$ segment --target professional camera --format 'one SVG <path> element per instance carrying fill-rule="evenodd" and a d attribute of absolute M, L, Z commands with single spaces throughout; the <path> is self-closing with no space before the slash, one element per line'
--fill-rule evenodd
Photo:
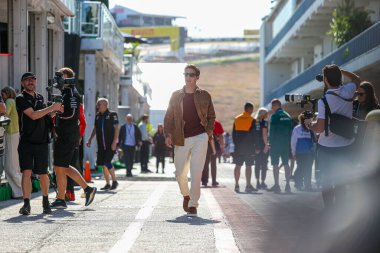
<path fill-rule="evenodd" d="M 70 78 L 65 78 L 63 77 L 63 73 L 59 72 L 55 72 L 55 76 L 53 78 L 52 84 L 51 86 L 60 90 L 62 90 L 65 84 L 74 85 L 75 85 L 75 79 L 74 77 Z"/>
<path fill-rule="evenodd" d="M 314 115 L 315 110 L 318 99 L 311 99 L 311 95 L 295 94 L 286 94 L 285 97 L 285 101 L 288 102 L 296 104 L 299 104 L 303 109 L 306 104 L 311 104 L 312 108 L 311 114 Z"/>
<path fill-rule="evenodd" d="M 324 82 L 323 81 L 324 78 L 322 74 L 317 74 L 319 75 L 316 75 L 315 79 L 320 82 Z"/>
<path fill-rule="evenodd" d="M 286 94 L 285 97 L 285 101 L 298 104 L 305 104 L 311 101 L 311 96 L 310 95 L 294 94 Z"/>
<path fill-rule="evenodd" d="M 305 110 L 307 111 L 302 112 L 302 114 L 305 120 L 306 119 L 312 119 L 314 117 L 314 113 L 311 111 Z"/>

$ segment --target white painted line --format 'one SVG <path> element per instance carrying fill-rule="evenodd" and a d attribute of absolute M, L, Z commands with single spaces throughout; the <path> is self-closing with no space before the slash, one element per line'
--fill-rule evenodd
<path fill-rule="evenodd" d="M 209 209 L 211 213 L 212 219 L 220 221 L 220 223 L 215 223 L 214 227 L 215 245 L 218 252 L 223 253 L 236 253 L 240 252 L 240 251 L 236 244 L 235 239 L 226 219 L 220 207 L 212 193 L 210 189 L 202 189 L 202 193 L 207 203 Z"/>
<path fill-rule="evenodd" d="M 160 199 L 167 187 L 167 183 L 159 184 L 155 190 L 144 204 L 135 217 L 135 221 L 131 222 L 120 239 L 116 243 L 113 247 L 109 252 L 112 253 L 128 252 L 132 247 L 138 237 L 145 222 L 151 215 L 155 207 L 158 203 Z"/>

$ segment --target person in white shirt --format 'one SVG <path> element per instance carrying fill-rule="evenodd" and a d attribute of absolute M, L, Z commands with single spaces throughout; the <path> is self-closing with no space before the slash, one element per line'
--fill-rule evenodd
<path fill-rule="evenodd" d="M 354 138 L 349 139 L 331 132 L 329 124 L 325 126 L 326 115 L 325 105 L 322 99 L 318 101 L 318 116 L 317 121 L 313 122 L 307 121 L 308 128 L 320 134 L 318 142 L 318 152 L 317 157 L 320 168 L 321 166 L 322 194 L 323 200 L 326 207 L 332 206 L 344 200 L 347 178 L 353 163 L 352 159 L 352 145 Z M 352 99 L 361 82 L 360 77 L 353 73 L 345 70 L 341 70 L 336 64 L 326 65 L 323 69 L 323 79 L 325 87 L 325 97 L 332 114 L 339 114 L 352 119 L 352 110 L 353 108 Z M 348 84 L 342 86 L 342 75 L 351 80 Z"/>

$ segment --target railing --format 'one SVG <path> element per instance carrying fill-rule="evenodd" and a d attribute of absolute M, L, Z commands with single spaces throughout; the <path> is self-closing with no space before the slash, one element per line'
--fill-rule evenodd
<path fill-rule="evenodd" d="M 304 0 L 297 9 L 292 16 L 287 22 L 277 35 L 276 35 L 265 49 L 265 55 L 267 56 L 273 49 L 289 31 L 294 25 L 304 14 L 310 7 L 315 1 L 316 0 Z"/>
<path fill-rule="evenodd" d="M 102 44 L 108 48 L 109 48 L 112 53 L 112 59 L 116 62 L 122 62 L 124 39 L 118 28 L 114 19 L 106 6 L 100 2 L 92 1 L 84 1 L 79 3 L 76 13 L 77 14 L 75 18 L 70 18 L 65 20 L 65 31 L 79 34 L 81 38 L 102 40 Z"/>
<path fill-rule="evenodd" d="M 380 46 L 380 21 L 379 21 L 373 25 L 369 28 L 345 44 L 340 47 L 335 51 L 331 53 L 317 63 L 313 65 L 307 69 L 302 73 L 296 77 L 286 82 L 278 88 L 265 97 L 265 104 L 269 103 L 273 98 L 278 98 L 291 91 L 301 87 L 307 83 L 313 80 L 317 74 L 320 74 L 322 69 L 325 65 L 335 63 L 333 64 L 341 65 L 345 64 L 349 62 L 355 58 L 375 48 Z"/>

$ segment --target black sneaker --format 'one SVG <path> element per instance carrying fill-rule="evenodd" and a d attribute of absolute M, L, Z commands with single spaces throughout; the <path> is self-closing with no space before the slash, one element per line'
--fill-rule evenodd
<path fill-rule="evenodd" d="M 107 184 L 103 187 L 99 189 L 102 190 L 107 190 L 111 189 L 111 185 L 109 184 Z"/>
<path fill-rule="evenodd" d="M 245 192 L 249 193 L 253 192 L 257 192 L 258 190 L 255 188 L 250 184 L 251 185 L 247 185 L 245 189 Z"/>
<path fill-rule="evenodd" d="M 119 185 L 117 181 L 113 181 L 112 184 L 111 188 L 109 189 L 111 190 L 115 190 L 118 186 Z"/>
<path fill-rule="evenodd" d="M 214 187 L 216 187 L 220 184 L 217 182 L 213 182 L 212 185 Z"/>
<path fill-rule="evenodd" d="M 24 205 L 20 208 L 19 212 L 20 214 L 25 215 L 30 215 L 31 209 L 30 205 Z"/>
<path fill-rule="evenodd" d="M 279 185 L 275 185 L 273 186 L 269 189 L 266 191 L 271 191 L 278 194 L 279 193 L 281 193 L 281 189 Z"/>
<path fill-rule="evenodd" d="M 261 189 L 261 185 L 259 181 L 257 181 L 256 185 L 256 189 Z"/>
<path fill-rule="evenodd" d="M 43 206 L 43 213 L 46 214 L 50 214 L 52 211 L 49 205 L 45 206 Z"/>
<path fill-rule="evenodd" d="M 285 191 L 286 193 L 290 194 L 291 192 L 291 188 L 289 184 L 286 184 Z"/>
<path fill-rule="evenodd" d="M 59 199 L 57 198 L 54 202 L 50 204 L 50 208 L 61 209 L 66 209 L 67 207 L 65 200 Z"/>
<path fill-rule="evenodd" d="M 97 189 L 98 188 L 94 187 L 92 188 L 91 189 L 91 190 L 87 192 L 85 192 L 86 196 L 86 199 L 85 206 L 91 205 L 90 204 L 93 202 Z"/>

